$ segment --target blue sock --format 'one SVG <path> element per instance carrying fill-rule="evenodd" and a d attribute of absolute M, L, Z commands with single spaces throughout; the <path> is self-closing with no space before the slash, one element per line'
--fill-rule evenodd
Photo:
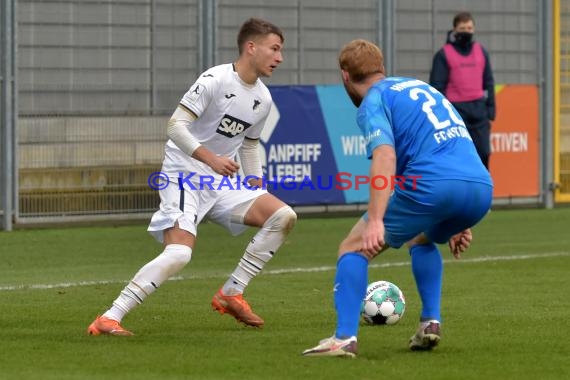
<path fill-rule="evenodd" d="M 334 296 L 335 306 L 337 313 L 337 328 L 335 334 L 336 338 L 346 338 L 357 335 L 360 316 L 360 310 L 362 301 L 365 295 L 368 282 L 368 259 L 354 251 L 341 256 L 337 263 L 337 269 L 334 288 Z"/>
<path fill-rule="evenodd" d="M 429 244 L 419 245 L 411 247 L 410 251 L 412 266 L 412 270 L 422 303 L 421 321 L 433 319 L 441 321 L 440 309 L 443 269 L 443 263 L 441 255 L 437 247 L 433 242 Z"/>

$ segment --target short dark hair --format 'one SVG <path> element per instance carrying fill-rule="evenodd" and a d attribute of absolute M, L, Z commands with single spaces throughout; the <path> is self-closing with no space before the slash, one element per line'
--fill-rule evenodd
<path fill-rule="evenodd" d="M 456 15 L 453 20 L 453 25 L 454 29 L 459 23 L 464 23 L 469 21 L 473 21 L 474 22 L 473 16 L 468 12 L 461 12 L 457 14 Z"/>
<path fill-rule="evenodd" d="M 267 21 L 257 18 L 250 18 L 242 25 L 239 32 L 237 38 L 237 42 L 240 55 L 243 50 L 243 45 L 249 40 L 258 36 L 265 36 L 269 34 L 275 34 L 280 37 L 282 44 L 284 40 L 283 34 L 280 28 L 273 24 Z"/>

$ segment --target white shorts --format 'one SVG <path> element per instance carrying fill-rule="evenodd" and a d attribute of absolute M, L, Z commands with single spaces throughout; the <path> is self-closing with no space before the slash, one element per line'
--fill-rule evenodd
<path fill-rule="evenodd" d="M 237 182 L 239 178 L 226 179 L 225 185 L 219 184 L 205 185 L 200 186 L 199 183 L 192 183 L 193 187 L 185 184 L 181 187 L 178 183 L 178 178 L 171 178 L 167 187 L 159 191 L 161 201 L 159 210 L 154 213 L 147 229 L 155 239 L 162 243 L 164 230 L 173 227 L 177 221 L 179 227 L 197 236 L 197 226 L 204 219 L 208 219 L 225 228 L 233 235 L 238 235 L 246 230 L 248 226 L 243 224 L 243 221 L 232 218 L 233 210 L 240 205 L 240 211 L 244 216 L 255 199 L 267 193 L 263 188 L 255 190 L 246 188 L 243 184 Z"/>

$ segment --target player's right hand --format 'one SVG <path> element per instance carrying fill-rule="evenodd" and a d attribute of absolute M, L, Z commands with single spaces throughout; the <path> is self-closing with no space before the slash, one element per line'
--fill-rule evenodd
<path fill-rule="evenodd" d="M 379 254 L 385 245 L 384 236 L 385 231 L 383 221 L 381 220 L 375 220 L 369 219 L 366 225 L 362 234 L 362 248 L 361 252 L 370 260 Z"/>
<path fill-rule="evenodd" d="M 222 156 L 215 156 L 209 165 L 216 173 L 224 176 L 228 176 L 232 177 L 238 171 L 240 167 L 238 163 L 232 159 L 228 157 Z"/>

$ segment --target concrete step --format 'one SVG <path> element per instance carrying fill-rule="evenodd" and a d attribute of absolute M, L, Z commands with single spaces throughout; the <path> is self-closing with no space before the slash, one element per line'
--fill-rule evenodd
<path fill-rule="evenodd" d="M 19 212 L 22 217 L 35 216 L 85 215 L 90 214 L 139 212 L 156 210 L 160 202 L 158 192 L 151 189 L 148 185 L 147 180 L 149 175 L 154 172 L 160 170 L 160 165 L 143 166 L 99 167 L 51 169 L 21 169 L 19 173 Z"/>
<path fill-rule="evenodd" d="M 66 193 L 78 191 L 105 191 L 121 189 L 126 190 L 131 189 L 138 189 L 148 187 L 147 181 L 150 174 L 160 170 L 160 165 L 142 165 L 138 166 L 83 167 L 63 168 L 19 169 L 19 187 L 21 193 L 34 192 L 38 193 L 45 192 L 66 192 Z"/>

